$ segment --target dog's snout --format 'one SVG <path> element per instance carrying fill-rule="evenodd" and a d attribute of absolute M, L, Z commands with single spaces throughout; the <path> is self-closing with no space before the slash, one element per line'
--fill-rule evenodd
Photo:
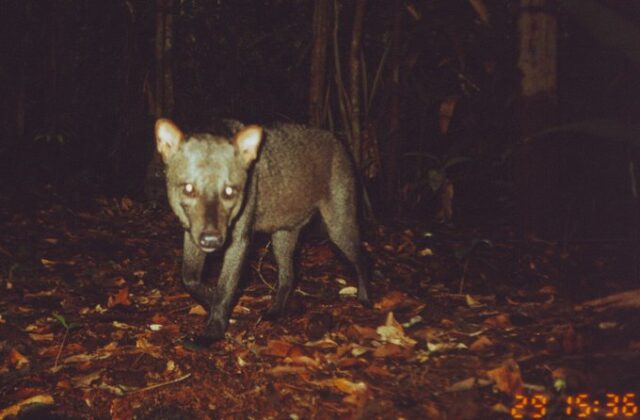
<path fill-rule="evenodd" d="M 223 241 L 222 237 L 219 233 L 213 232 L 203 232 L 199 238 L 199 243 L 202 248 L 210 249 L 214 249 L 218 248 L 222 245 Z"/>

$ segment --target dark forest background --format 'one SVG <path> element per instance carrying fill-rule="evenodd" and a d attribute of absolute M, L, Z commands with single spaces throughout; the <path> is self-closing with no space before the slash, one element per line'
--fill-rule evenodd
<path fill-rule="evenodd" d="M 181 125 L 196 125 L 215 117 L 232 117 L 248 123 L 306 122 L 334 130 L 351 146 L 366 192 L 364 203 L 370 217 L 396 216 L 422 222 L 491 223 L 520 222 L 527 229 L 555 238 L 635 239 L 638 231 L 638 200 L 636 191 L 637 123 L 640 112 L 640 4 L 634 1 L 452 0 L 334 1 L 269 0 L 43 1 L 27 0 L 0 0 L 0 187 L 11 205 L 30 208 L 47 202 L 48 195 L 61 195 L 77 206 L 96 194 L 127 195 L 142 199 L 151 177 L 148 164 L 154 161 L 153 123 L 160 116 L 173 118 Z M 525 87 L 529 75 L 547 68 L 541 88 L 530 95 Z M 532 55 L 541 63 L 525 59 L 534 49 L 544 53 Z"/>

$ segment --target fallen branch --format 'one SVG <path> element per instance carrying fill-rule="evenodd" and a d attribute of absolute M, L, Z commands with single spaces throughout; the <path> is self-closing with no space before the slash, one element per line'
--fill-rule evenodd
<path fill-rule="evenodd" d="M 610 308 L 640 308 L 640 289 L 635 289 L 629 291 L 613 294 L 605 297 L 592 300 L 583 303 L 582 306 L 589 308 L 605 309 Z"/>

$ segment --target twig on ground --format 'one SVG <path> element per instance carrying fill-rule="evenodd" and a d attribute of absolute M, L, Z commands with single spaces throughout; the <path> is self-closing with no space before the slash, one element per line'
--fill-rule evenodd
<path fill-rule="evenodd" d="M 130 394 L 142 392 L 158 388 L 164 386 L 174 384 L 182 381 L 190 377 L 192 373 L 187 373 L 187 374 L 172 380 L 152 385 L 146 387 L 131 391 L 127 394 Z"/>
<path fill-rule="evenodd" d="M 69 328 L 65 328 L 65 333 L 63 337 L 63 339 L 58 350 L 54 364 L 54 369 L 57 368 L 59 360 L 69 332 Z"/>

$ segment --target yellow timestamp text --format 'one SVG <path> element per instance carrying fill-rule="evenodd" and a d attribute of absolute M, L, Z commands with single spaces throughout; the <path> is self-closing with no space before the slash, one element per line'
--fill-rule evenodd
<path fill-rule="evenodd" d="M 566 416 L 577 418 L 640 418 L 639 409 L 636 399 L 636 393 L 632 392 L 625 393 L 607 393 L 602 397 L 592 397 L 589 393 L 584 393 L 565 396 L 560 408 Z M 548 416 L 549 396 L 542 394 L 535 394 L 531 395 L 516 395 L 510 413 L 512 418 L 517 419 L 532 419 L 545 418 Z"/>

